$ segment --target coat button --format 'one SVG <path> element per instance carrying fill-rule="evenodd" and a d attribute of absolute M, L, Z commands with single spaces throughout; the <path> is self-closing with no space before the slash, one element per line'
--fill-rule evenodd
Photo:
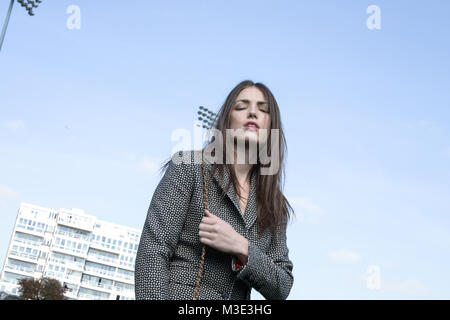
<path fill-rule="evenodd" d="M 228 298 L 228 294 L 225 292 L 221 292 L 221 295 L 223 299 L 227 299 Z"/>

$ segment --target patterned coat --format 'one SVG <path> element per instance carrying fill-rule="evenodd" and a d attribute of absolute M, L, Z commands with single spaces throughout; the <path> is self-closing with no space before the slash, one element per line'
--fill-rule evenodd
<path fill-rule="evenodd" d="M 203 184 L 199 151 L 179 151 L 178 155 L 190 160 L 176 165 L 173 156 L 167 169 L 153 195 L 142 232 L 135 262 L 135 299 L 193 299 L 203 245 L 198 235 L 200 222 L 204 215 Z M 235 264 L 238 260 L 232 255 L 207 246 L 204 265 L 199 290 L 199 300 L 250 300 L 251 289 L 255 288 L 267 299 L 283 300 L 287 298 L 293 285 L 293 262 L 289 259 L 286 241 L 286 227 L 278 226 L 277 231 L 280 236 L 276 242 L 267 228 L 259 239 L 257 232 L 256 176 L 252 174 L 249 195 L 244 215 L 242 215 L 238 200 L 232 183 L 222 201 L 220 196 L 231 177 L 225 165 L 223 181 L 217 169 L 213 180 L 207 175 L 213 165 L 205 159 L 207 182 L 209 211 L 228 223 L 249 241 L 248 262 L 237 269 Z"/>

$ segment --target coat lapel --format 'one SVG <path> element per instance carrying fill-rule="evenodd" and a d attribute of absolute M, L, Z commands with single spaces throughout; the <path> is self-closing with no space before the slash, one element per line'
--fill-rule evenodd
<path fill-rule="evenodd" d="M 226 194 L 232 202 L 241 217 L 244 221 L 247 231 L 253 224 L 257 218 L 256 190 L 256 174 L 252 174 L 250 184 L 249 197 L 246 206 L 244 215 L 242 215 L 242 211 L 240 207 L 238 198 L 236 194 L 232 183 L 229 188 Z M 223 165 L 224 171 L 223 180 L 221 179 L 219 170 L 216 170 L 213 177 L 222 190 L 226 190 L 225 189 L 228 183 L 231 179 L 231 175 L 226 165 Z M 206 168 L 208 172 L 212 169 L 212 164 L 205 159 Z"/>

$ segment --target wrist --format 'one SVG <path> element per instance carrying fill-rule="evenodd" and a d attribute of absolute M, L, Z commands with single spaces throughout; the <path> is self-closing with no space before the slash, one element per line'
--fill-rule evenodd
<path fill-rule="evenodd" d="M 242 237 L 242 242 L 241 240 L 239 250 L 236 255 L 236 256 L 242 264 L 246 264 L 248 260 L 249 240 L 244 237 Z"/>

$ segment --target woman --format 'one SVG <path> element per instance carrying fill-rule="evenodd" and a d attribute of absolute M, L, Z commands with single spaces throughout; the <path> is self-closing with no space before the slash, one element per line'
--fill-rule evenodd
<path fill-rule="evenodd" d="M 193 299 L 201 259 L 202 247 L 206 244 L 206 253 L 202 266 L 203 270 L 198 293 L 198 299 L 250 299 L 251 288 L 255 288 L 267 299 L 287 299 L 293 284 L 293 264 L 289 257 L 286 242 L 286 228 L 292 208 L 280 190 L 283 165 L 274 174 L 261 174 L 262 168 L 272 164 L 260 161 L 261 149 L 250 148 L 251 143 L 259 143 L 268 154 L 278 155 L 270 161 L 283 164 L 285 145 L 278 105 L 273 95 L 265 85 L 247 80 L 240 83 L 230 92 L 215 121 L 215 129 L 219 130 L 225 143 L 218 153 L 216 148 L 212 153 L 220 161 L 214 162 L 204 155 L 204 151 L 179 151 L 163 166 L 167 169 L 152 198 L 142 233 L 135 263 L 135 299 Z M 203 194 L 202 157 L 204 161 L 209 211 L 205 210 Z M 272 129 L 277 129 L 276 153 L 271 143 Z M 237 129 L 238 134 L 230 140 L 226 139 L 227 129 Z M 263 141 L 258 133 L 262 128 L 267 130 L 269 139 Z M 250 160 L 245 164 L 238 159 L 244 152 Z M 176 156 L 185 160 L 174 162 Z"/>

